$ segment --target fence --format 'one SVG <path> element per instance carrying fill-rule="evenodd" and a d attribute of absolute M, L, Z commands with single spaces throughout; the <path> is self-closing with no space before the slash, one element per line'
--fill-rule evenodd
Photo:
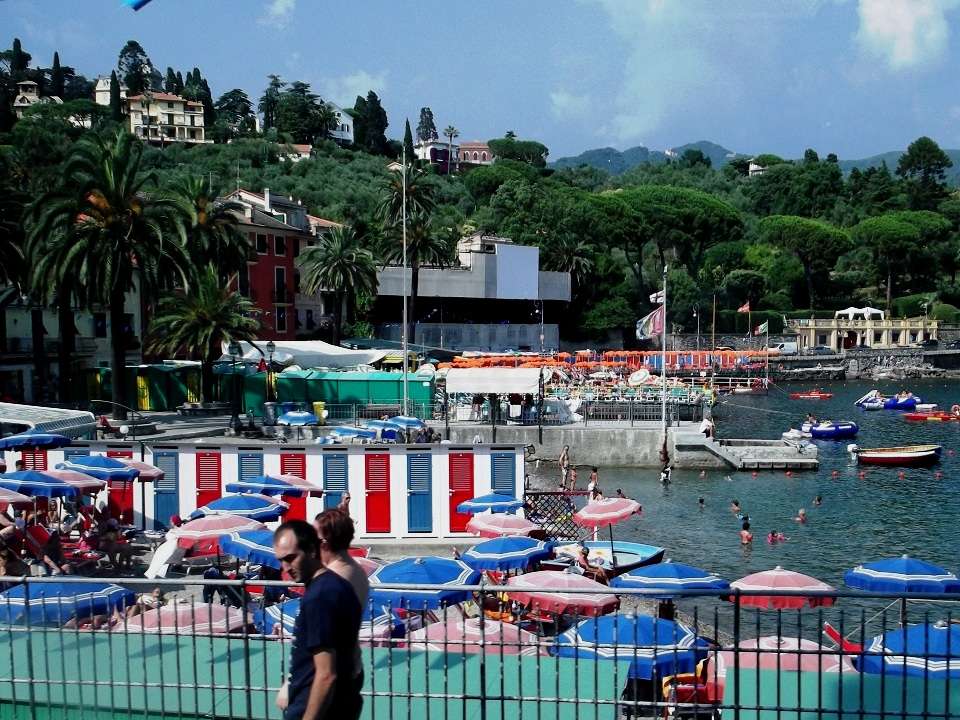
<path fill-rule="evenodd" d="M 557 590 L 515 586 L 509 577 L 504 585 L 377 585 L 360 638 L 364 671 L 364 718 L 629 718 L 641 716 L 736 718 L 960 718 L 960 628 L 948 606 L 928 604 L 944 596 L 821 592 L 740 592 L 719 597 L 717 591 L 672 592 L 653 618 L 659 591 L 600 588 Z M 234 601 L 257 589 L 251 581 L 213 581 L 118 579 L 109 600 L 100 600 L 97 588 L 82 586 L 80 600 L 69 601 L 65 589 L 91 580 L 0 578 L 20 584 L 0 596 L 0 631 L 8 645 L 0 654 L 0 718 L 155 718 L 166 717 L 279 718 L 273 699 L 287 671 L 293 617 L 277 610 L 288 605 L 227 607 L 203 601 L 219 591 Z M 125 588 L 146 591 L 160 585 L 188 599 L 132 616 L 109 608 L 128 606 L 133 596 Z M 841 642 L 837 647 L 821 634 L 828 620 Z M 910 601 L 913 624 L 900 628 L 902 607 Z M 803 609 L 766 610 L 753 607 L 802 603 Z M 390 589 L 393 609 L 377 607 Z M 808 607 L 836 602 L 838 607 Z"/>

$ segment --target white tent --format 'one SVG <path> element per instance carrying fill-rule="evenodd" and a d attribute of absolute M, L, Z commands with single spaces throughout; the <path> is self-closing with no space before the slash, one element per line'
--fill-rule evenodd
<path fill-rule="evenodd" d="M 538 394 L 540 390 L 540 382 L 541 368 L 455 368 L 448 371 L 446 377 L 446 392 L 450 394 L 457 393 L 486 394 Z"/>
<path fill-rule="evenodd" d="M 878 316 L 878 319 L 883 320 L 885 316 L 884 311 L 870 307 L 859 308 L 853 307 L 848 308 L 835 312 L 835 318 L 860 319 L 873 319 Z"/>
<path fill-rule="evenodd" d="M 294 363 L 304 368 L 320 367 L 335 368 L 350 368 L 363 364 L 369 364 L 379 361 L 388 354 L 385 350 L 353 350 L 320 341 L 274 341 L 276 347 L 273 356 L 274 362 L 286 366 Z M 258 341 L 254 344 L 246 342 L 240 343 L 244 361 L 257 362 L 268 357 L 265 347 L 267 341 Z M 228 352 L 228 347 L 225 343 L 222 348 L 224 355 L 219 359 L 230 362 L 231 358 Z"/>

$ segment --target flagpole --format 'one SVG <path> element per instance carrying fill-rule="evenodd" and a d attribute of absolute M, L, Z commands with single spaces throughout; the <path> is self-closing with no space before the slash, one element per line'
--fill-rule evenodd
<path fill-rule="evenodd" d="M 403 265 L 402 274 L 403 281 L 402 342 L 403 361 L 402 366 L 403 377 L 402 382 L 403 397 L 402 402 L 402 411 L 404 416 L 408 416 L 408 345 L 409 341 L 408 332 L 409 328 L 408 321 L 408 290 L 407 267 L 407 209 L 406 205 L 407 195 L 407 160 L 404 146 L 402 152 L 402 258 Z"/>
<path fill-rule="evenodd" d="M 711 350 L 710 354 L 711 366 L 711 377 L 715 376 L 715 364 L 713 356 L 716 350 L 716 340 L 715 336 L 716 322 L 716 292 L 713 296 L 711 331 Z"/>
<path fill-rule="evenodd" d="M 664 441 L 664 445 L 666 445 L 667 435 L 667 416 L 666 412 L 667 402 L 667 377 L 666 354 L 667 302 L 667 275 L 668 267 L 665 262 L 663 269 L 663 294 L 662 303 L 663 309 L 661 347 L 661 362 L 662 370 L 661 374 L 662 382 L 662 422 Z"/>

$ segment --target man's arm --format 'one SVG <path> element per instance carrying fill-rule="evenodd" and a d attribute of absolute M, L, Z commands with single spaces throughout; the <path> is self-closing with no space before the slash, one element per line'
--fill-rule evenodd
<path fill-rule="evenodd" d="M 303 720 L 323 720 L 333 696 L 333 690 L 337 679 L 336 666 L 336 650 L 321 648 L 314 651 L 314 678 L 309 693 Z"/>

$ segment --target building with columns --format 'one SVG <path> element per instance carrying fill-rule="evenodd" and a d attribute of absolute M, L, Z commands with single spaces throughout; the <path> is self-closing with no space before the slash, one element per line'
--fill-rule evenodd
<path fill-rule="evenodd" d="M 938 337 L 939 321 L 922 316 L 909 318 L 888 318 L 884 311 L 870 307 L 860 308 L 851 307 L 836 312 L 833 318 L 804 318 L 787 320 L 786 327 L 797 333 L 798 349 L 801 353 L 816 346 L 826 346 L 838 352 L 857 347 L 868 347 L 876 349 L 891 349 L 909 346 Z"/>

